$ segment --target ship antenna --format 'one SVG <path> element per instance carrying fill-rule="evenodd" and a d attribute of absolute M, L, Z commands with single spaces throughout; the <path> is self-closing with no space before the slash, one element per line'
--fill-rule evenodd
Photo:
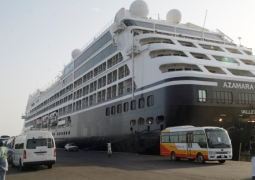
<path fill-rule="evenodd" d="M 204 28 L 207 16 L 207 11 L 206 9 L 206 13 L 205 17 L 202 31 L 202 36 L 204 42 Z"/>
<path fill-rule="evenodd" d="M 243 46 L 241 44 L 241 37 L 238 37 L 239 41 L 239 46 Z"/>

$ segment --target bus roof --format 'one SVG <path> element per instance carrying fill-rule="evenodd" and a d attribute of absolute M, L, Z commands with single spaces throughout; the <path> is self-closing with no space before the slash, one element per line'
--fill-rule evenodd
<path fill-rule="evenodd" d="M 196 127 L 188 125 L 184 126 L 179 126 L 173 127 L 169 127 L 162 131 L 164 132 L 168 132 L 172 131 L 170 132 L 181 131 L 191 131 L 198 130 L 213 129 L 224 129 L 220 127 L 209 126 L 201 127 Z"/>

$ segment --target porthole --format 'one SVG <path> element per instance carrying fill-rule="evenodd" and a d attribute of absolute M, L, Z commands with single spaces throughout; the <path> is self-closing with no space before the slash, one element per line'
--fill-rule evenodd
<path fill-rule="evenodd" d="M 108 106 L 106 109 L 106 116 L 109 116 L 110 114 L 110 108 Z"/>
<path fill-rule="evenodd" d="M 156 123 L 160 123 L 164 122 L 164 116 L 157 116 L 156 121 L 158 122 Z"/>
<path fill-rule="evenodd" d="M 136 124 L 136 120 L 131 120 L 130 122 L 130 126 L 135 126 Z"/>
<path fill-rule="evenodd" d="M 154 105 L 154 96 L 152 95 L 150 96 L 148 96 L 147 99 L 147 106 L 149 107 Z"/>
<path fill-rule="evenodd" d="M 129 108 L 128 109 L 129 103 L 127 102 L 125 103 L 124 104 L 124 112 L 127 112 Z"/>
<path fill-rule="evenodd" d="M 116 109 L 115 106 L 112 106 L 111 109 L 111 114 L 115 114 Z"/>
<path fill-rule="evenodd" d="M 145 104 L 145 102 L 144 98 L 140 98 L 139 100 L 139 104 L 138 107 L 140 108 L 144 108 Z"/>
<path fill-rule="evenodd" d="M 149 117 L 146 119 L 146 123 L 150 125 L 154 123 L 154 118 L 153 117 Z"/>
<path fill-rule="evenodd" d="M 138 125 L 143 125 L 144 123 L 144 118 L 140 117 L 138 120 Z"/>
<path fill-rule="evenodd" d="M 122 111 L 122 104 L 118 104 L 120 105 L 117 105 L 117 113 L 121 113 Z"/>
<path fill-rule="evenodd" d="M 132 100 L 134 101 L 131 101 L 131 110 L 135 110 L 136 108 L 136 100 Z"/>

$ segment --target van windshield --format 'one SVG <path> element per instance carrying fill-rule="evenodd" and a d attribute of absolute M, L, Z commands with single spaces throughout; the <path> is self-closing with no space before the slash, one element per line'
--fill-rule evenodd
<path fill-rule="evenodd" d="M 28 139 L 27 142 L 27 149 L 36 149 L 36 147 L 38 147 L 45 146 L 49 148 L 53 148 L 54 146 L 53 139 L 49 138 L 44 138 L 46 139 Z"/>

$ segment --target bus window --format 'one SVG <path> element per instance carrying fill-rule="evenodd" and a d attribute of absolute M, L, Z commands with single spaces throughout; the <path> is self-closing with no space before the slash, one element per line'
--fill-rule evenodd
<path fill-rule="evenodd" d="M 202 142 L 206 142 L 205 135 L 204 131 L 194 131 L 193 134 L 193 142 L 195 143 Z"/>
<path fill-rule="evenodd" d="M 186 132 L 179 132 L 179 143 L 186 143 Z"/>
<path fill-rule="evenodd" d="M 178 141 L 178 132 L 170 132 L 170 142 L 173 143 L 177 143 Z"/>
<path fill-rule="evenodd" d="M 209 148 L 227 148 L 231 147 L 231 143 L 227 133 L 225 130 L 221 129 L 206 129 L 206 133 L 208 141 Z"/>
<path fill-rule="evenodd" d="M 162 143 L 169 143 L 170 141 L 170 136 L 169 135 L 171 134 L 167 133 L 162 133 L 161 140 Z"/>
<path fill-rule="evenodd" d="M 205 135 L 204 131 L 194 131 L 193 134 L 193 143 L 199 143 L 197 144 L 201 147 L 199 148 L 207 148 L 206 138 Z"/>

